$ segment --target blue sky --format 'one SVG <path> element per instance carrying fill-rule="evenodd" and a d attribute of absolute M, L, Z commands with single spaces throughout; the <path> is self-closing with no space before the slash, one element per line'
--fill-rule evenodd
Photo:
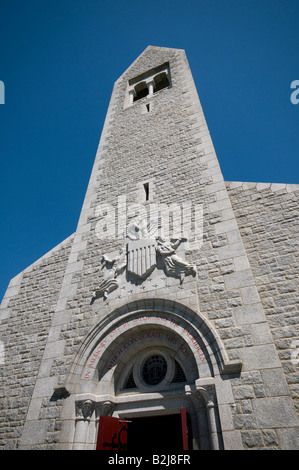
<path fill-rule="evenodd" d="M 291 104 L 291 82 L 299 79 L 299 0 L 171 0 L 143 2 L 133 0 L 108 2 L 92 0 L 0 0 L 0 80 L 5 84 L 5 105 L 0 105 L 1 207 L 0 255 L 1 259 L 0 294 L 1 300 L 11 279 L 75 231 L 107 110 L 114 82 L 148 45 L 185 49 L 225 180 L 288 183 L 299 184 L 298 150 L 299 146 L 299 105 Z"/>

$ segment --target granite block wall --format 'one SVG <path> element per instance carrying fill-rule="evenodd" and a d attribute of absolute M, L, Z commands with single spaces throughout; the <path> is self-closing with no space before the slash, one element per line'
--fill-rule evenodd
<path fill-rule="evenodd" d="M 14 278 L 10 283 L 0 308 L 0 336 L 4 346 L 4 356 L 0 369 L 1 373 L 0 390 L 0 448 L 9 449 L 17 449 L 28 411 L 31 398 L 39 371 L 42 366 L 41 362 L 50 327 L 69 254 L 72 241 L 72 236 L 68 239 Z M 53 420 L 49 419 L 49 429 L 53 424 Z M 52 397 L 45 397 L 46 402 Z"/>
<path fill-rule="evenodd" d="M 256 284 L 271 332 L 272 337 L 287 381 L 288 389 L 298 413 L 299 409 L 299 386 L 298 355 L 296 351 L 298 347 L 299 327 L 298 295 L 299 289 L 299 253 L 298 249 L 299 215 L 298 205 L 299 191 L 299 185 L 247 183 L 230 182 L 226 184 L 251 267 L 253 271 Z M 278 388 L 280 383 L 274 375 L 272 380 L 276 382 Z"/>

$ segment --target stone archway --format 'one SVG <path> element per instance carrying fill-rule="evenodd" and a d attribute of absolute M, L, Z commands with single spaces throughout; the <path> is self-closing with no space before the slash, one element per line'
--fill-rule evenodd
<path fill-rule="evenodd" d="M 151 299 L 145 301 L 133 302 L 115 310 L 92 330 L 82 345 L 73 365 L 66 386 L 71 395 L 68 407 L 63 411 L 68 415 L 70 426 L 68 440 L 73 448 L 94 448 L 96 439 L 99 416 L 105 414 L 118 417 L 141 417 L 177 413 L 182 405 L 186 408 L 191 417 L 193 434 L 193 448 L 222 448 L 221 428 L 217 406 L 217 395 L 215 385 L 220 374 L 231 372 L 240 368 L 240 364 L 228 361 L 223 345 L 210 324 L 202 315 L 179 303 L 162 299 Z M 142 374 L 145 362 L 149 359 L 160 356 L 166 365 L 165 374 L 161 380 L 156 383 L 147 383 Z M 179 367 L 184 380 L 175 381 L 175 367 Z M 126 383 L 131 376 L 134 385 L 129 391 Z M 62 442 L 67 438 L 63 433 Z"/>

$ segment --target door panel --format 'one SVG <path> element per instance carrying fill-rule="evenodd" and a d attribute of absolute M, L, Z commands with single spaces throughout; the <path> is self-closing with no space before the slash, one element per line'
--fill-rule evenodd
<path fill-rule="evenodd" d="M 183 450 L 188 450 L 189 446 L 188 445 L 188 432 L 187 421 L 187 417 L 186 408 L 182 407 L 181 410 L 181 416 L 182 434 L 183 446 Z"/>
<path fill-rule="evenodd" d="M 99 422 L 99 426 L 97 442 L 96 450 L 127 450 L 127 433 L 128 429 L 126 420 L 112 417 L 110 416 L 100 416 Z"/>
<path fill-rule="evenodd" d="M 188 439 L 188 434 L 187 415 L 186 408 L 181 408 L 180 415 L 173 415 L 131 419 L 130 422 L 129 446 L 130 450 L 159 450 L 163 451 L 174 450 L 189 450 Z M 125 419 L 116 418 L 109 416 L 100 416 L 96 450 L 112 450 L 117 451 L 124 450 L 128 450 L 128 421 Z"/>

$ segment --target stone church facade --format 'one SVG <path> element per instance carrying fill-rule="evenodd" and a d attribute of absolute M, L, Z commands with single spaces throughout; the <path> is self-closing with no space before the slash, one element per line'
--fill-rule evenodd
<path fill-rule="evenodd" d="M 76 232 L 10 281 L 0 309 L 1 368 L 0 449 L 108 449 L 120 449 L 125 445 L 132 454 L 143 448 L 183 450 L 299 449 L 298 411 L 299 407 L 298 252 L 298 205 L 299 185 L 224 182 L 184 50 L 149 46 L 116 81 Z M 121 425 L 117 433 L 99 440 L 112 421 Z"/>

